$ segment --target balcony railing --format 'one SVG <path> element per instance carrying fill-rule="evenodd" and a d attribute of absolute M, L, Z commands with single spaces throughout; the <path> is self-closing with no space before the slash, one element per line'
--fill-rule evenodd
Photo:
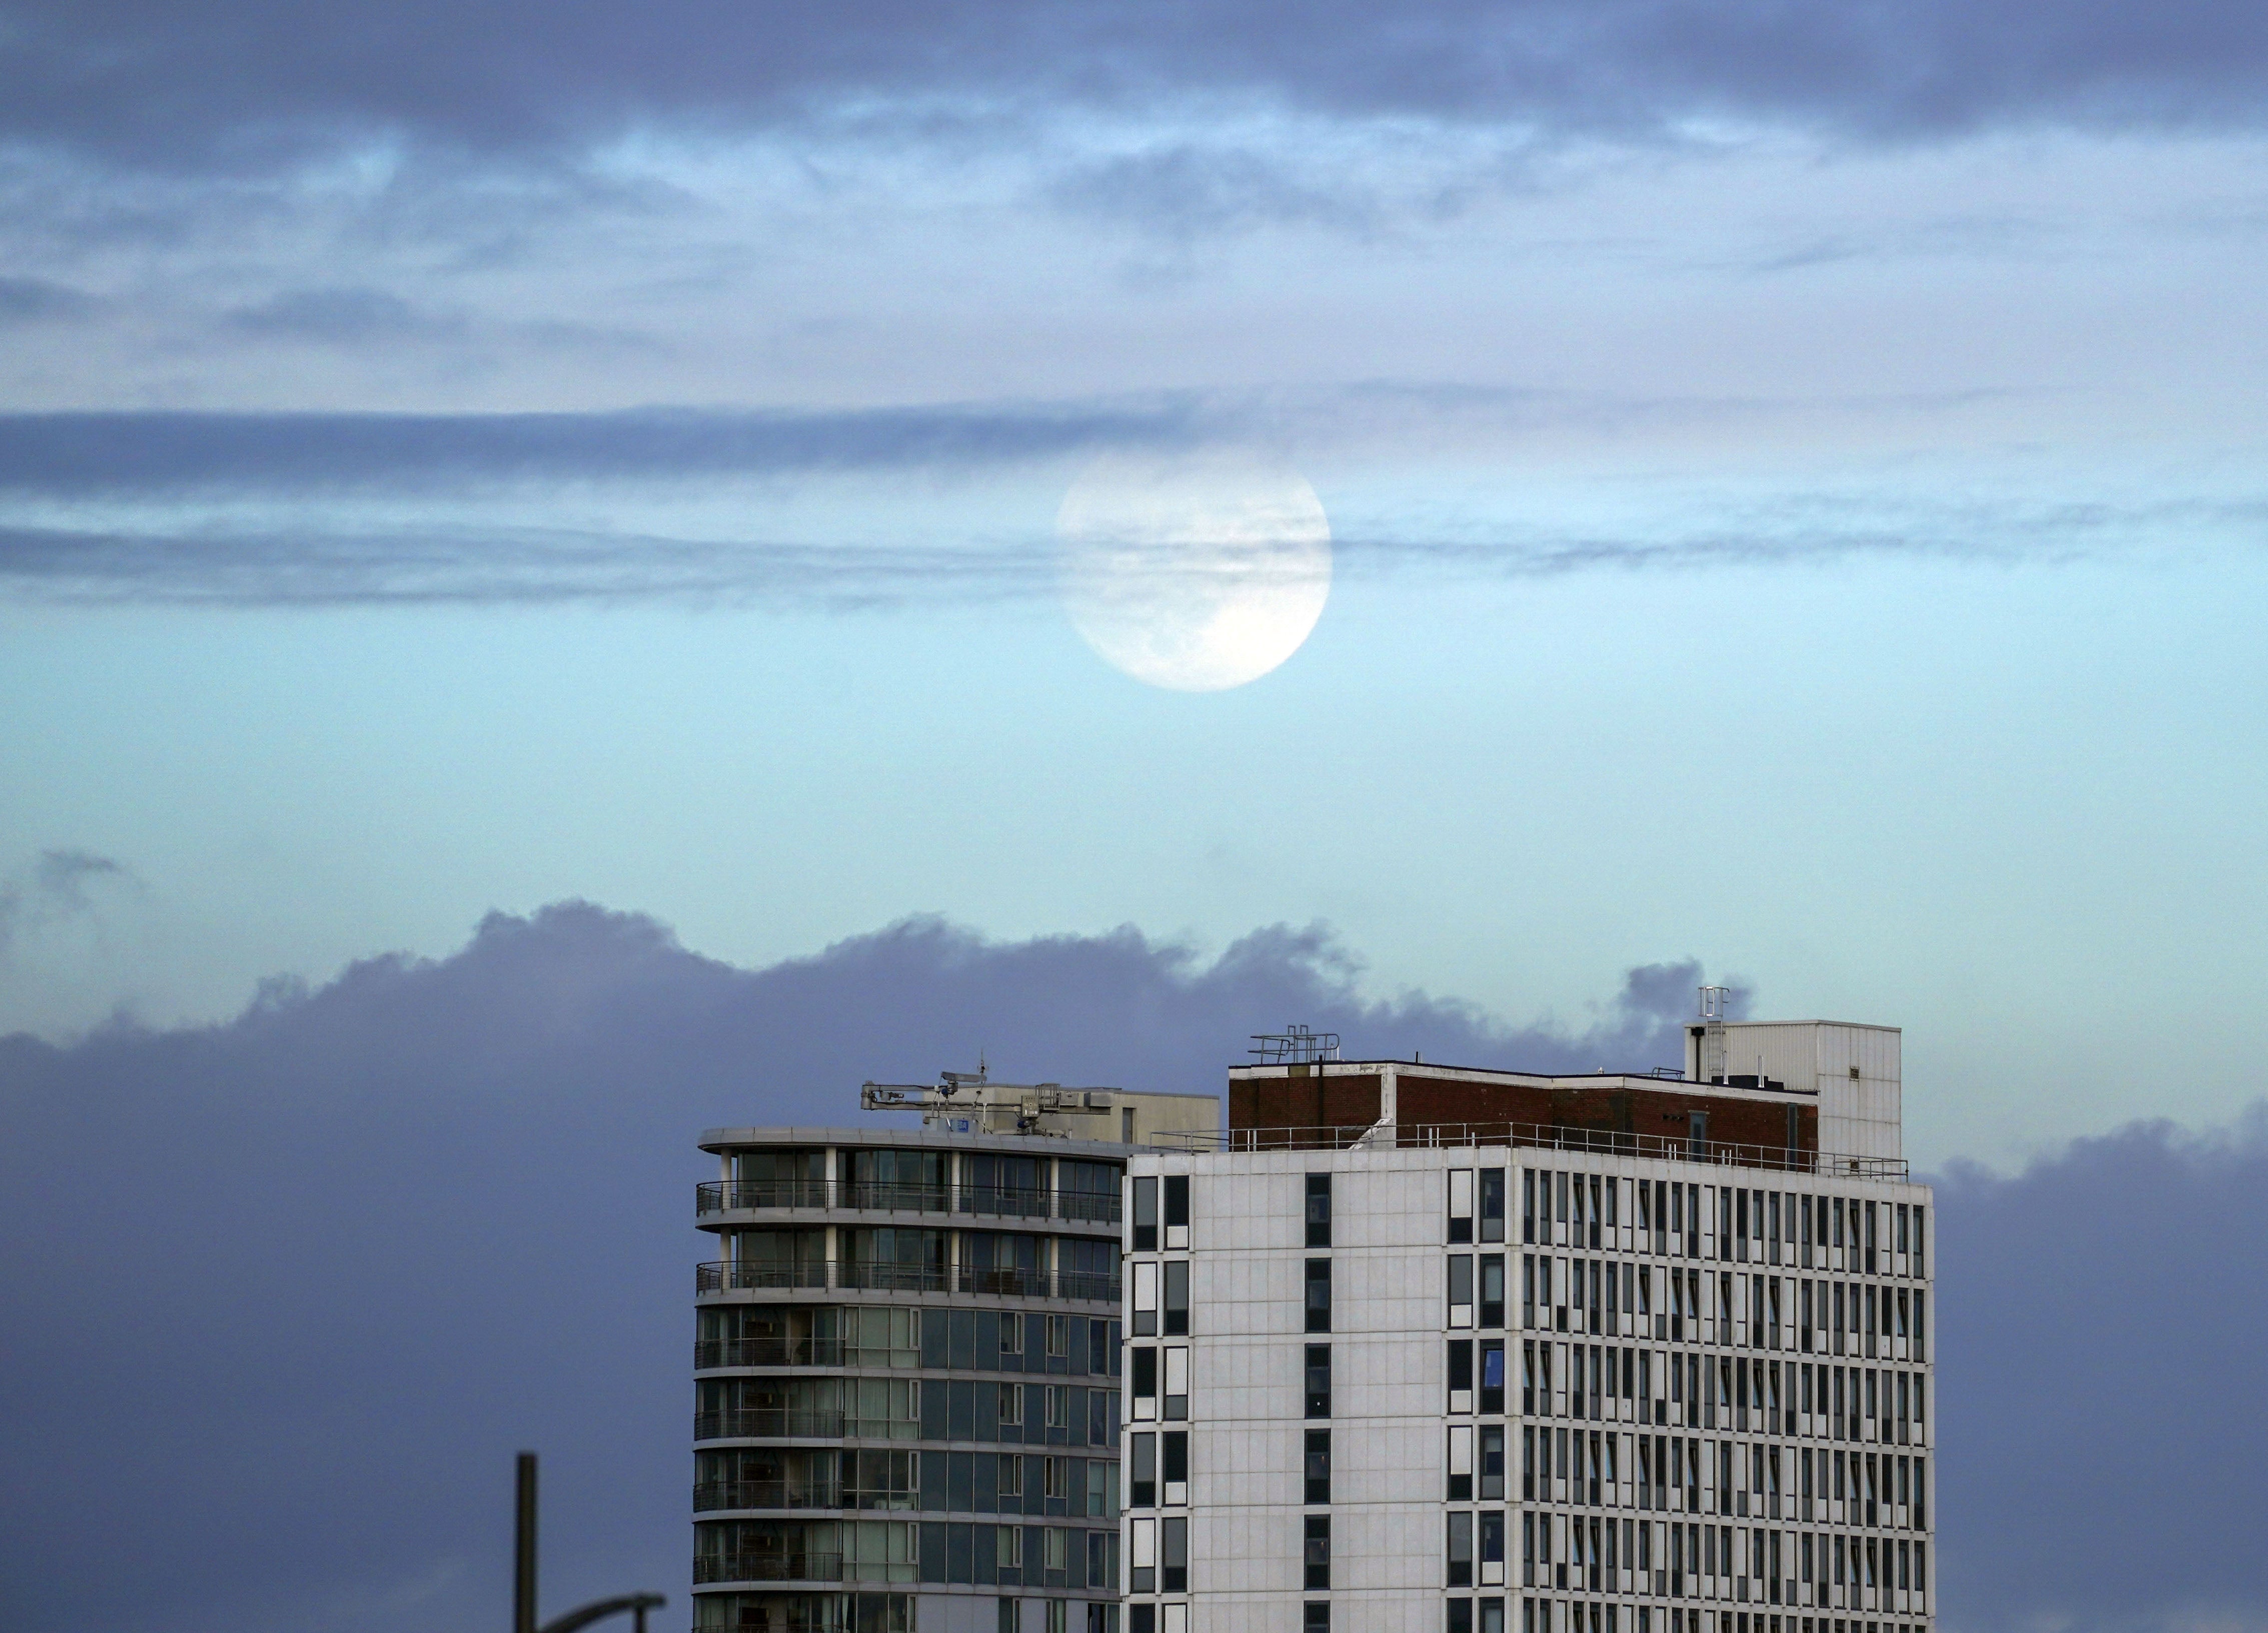
<path fill-rule="evenodd" d="M 840 1209 L 864 1211 L 968 1216 L 1114 1224 L 1123 1217 L 1120 1194 L 1050 1190 L 1045 1188 L 971 1185 L 954 1189 L 947 1187 L 864 1181 L 705 1181 L 696 1187 L 696 1215 L 703 1217 L 730 1210 Z"/>
<path fill-rule="evenodd" d="M 1909 1177 L 1909 1165 L 1902 1159 L 1867 1157 L 1582 1127 L 1499 1122 L 1457 1122 L 1235 1129 L 1220 1131 L 1166 1131 L 1156 1136 L 1157 1142 L 1192 1151 L 1323 1151 L 1369 1147 L 1381 1149 L 1499 1146 L 1536 1148 L 1845 1177 L 1901 1181 Z"/>
<path fill-rule="evenodd" d="M 834 1482 L 792 1482 L 778 1479 L 697 1482 L 694 1489 L 693 1509 L 697 1512 L 732 1509 L 837 1509 L 843 1506 L 841 1487 Z"/>
<path fill-rule="evenodd" d="M 732 1581 L 776 1581 L 805 1580 L 833 1582 L 843 1580 L 843 1558 L 840 1553 L 803 1551 L 782 1554 L 696 1555 L 694 1563 L 694 1580 L 697 1585 Z"/>
<path fill-rule="evenodd" d="M 1102 1272 L 1049 1271 L 1015 1268 L 945 1267 L 850 1261 L 809 1263 L 766 1261 L 707 1262 L 696 1267 L 697 1294 L 753 1289 L 837 1289 L 987 1295 L 1116 1303 L 1121 1298 L 1122 1280 L 1116 1274 Z M 841 1361 L 717 1361 L 704 1365 L 840 1365 Z M 822 1341 L 741 1340 L 741 1343 L 816 1343 Z"/>
<path fill-rule="evenodd" d="M 842 1410 L 754 1408 L 697 1413 L 694 1438 L 845 1438 L 847 1417 Z"/>
<path fill-rule="evenodd" d="M 848 1357 L 855 1353 L 839 1338 L 761 1337 L 739 1339 L 696 1341 L 695 1369 L 736 1366 L 836 1366 L 870 1364 Z"/>

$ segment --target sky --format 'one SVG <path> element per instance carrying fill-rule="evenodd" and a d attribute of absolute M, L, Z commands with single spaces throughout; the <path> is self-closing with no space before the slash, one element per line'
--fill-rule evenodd
<path fill-rule="evenodd" d="M 1902 1026 L 1909 1153 L 1947 1184 L 1948 1239 L 2121 1207 L 2145 1181 L 2253 1217 L 2264 1090 L 2268 532 L 2268 13 L 2228 1 L 1422 0 L 1399 6 L 982 1 L 777 8 L 381 0 L 357 8 L 0 0 L 0 1098 L 74 1185 L 158 1158 L 124 1131 L 145 1115 L 198 1154 L 197 1286 L 243 1291 L 181 1306 L 199 1358 L 165 1385 L 183 1480 L 220 1480 L 245 1334 L 286 1355 L 295 1313 L 419 1325 L 421 1354 L 526 1365 L 467 1292 L 396 1277 L 373 1303 L 302 1301 L 313 1260 L 247 1270 L 306 1197 L 244 1153 L 331 1165 L 376 1206 L 394 1169 L 468 1144 L 401 1194 L 436 1217 L 500 1226 L 482 1165 L 527 1165 L 503 1105 L 561 1125 L 551 1155 L 634 1212 L 688 1175 L 692 1129 L 834 1106 L 862 1078 L 1005 1058 L 1144 1088 L 1211 1088 L 1254 1030 L 1340 1019 L 1351 1048 L 1586 1069 L 1674 1061 L 1658 1034 L 1705 978 L 1741 986 L 1754 1012 Z M 1298 473 L 1329 519 L 1329 594 L 1303 645 L 1259 679 L 1213 692 L 1153 687 L 1104 661 L 1065 606 L 1064 497 L 1096 470 L 1220 455 Z M 367 1522 L 368 1556 L 213 1570 L 163 1624 L 223 1627 L 235 1591 L 346 1633 L 472 1612 L 456 1486 L 424 1542 Z M 2051 1556 L 2110 1572 L 2109 1519 L 2058 1508 L 2027 1576 L 1959 1575 L 1968 1628 L 2268 1622 L 2257 1561 L 2058 1586 Z M 151 1227 L 85 1215 L 59 1179 L 15 1187 L 28 1298 L 61 1299 L 23 1387 L 62 1413 L 129 1350 L 59 1278 Z M 245 1456 L 236 1561 L 306 1495 L 298 1454 L 340 1427 L 312 1393 Z M 2237 1449 L 2134 1408 L 2134 1478 L 2191 1494 L 2179 1546 L 2217 1547 L 2207 1494 Z M 57 1629 L 135 1625 L 90 1565 L 63 1589 L 30 1552 L 0 1582 Z M 460 1380 L 432 1403 L 426 1452 L 558 1425 Z M 1973 1431 L 2061 1485 L 2073 1460 L 2010 1383 Z M 610 1253 L 619 1297 L 674 1335 L 682 1304 L 637 1284 L 635 1255 L 696 1251 L 674 1211 Z M 1061 949 L 1123 960 L 1084 1030 L 1049 1019 Z M 556 1389 L 681 1388 L 679 1357 L 621 1350 Z M 370 1004 L 457 1043 L 397 1077 Z M 1955 1496 L 1947 1509 L 2008 1517 L 2038 1496 L 1998 1466 Z M 697 1048 L 639 1028 L 684 1003 L 738 1015 Z M 606 1012 L 630 1028 L 563 1078 L 560 1038 Z M 760 995 L 828 977 L 829 1036 Z M 645 1447 L 578 1439 L 593 1486 Z M 644 1554 L 680 1558 L 674 1495 Z M 455 983 L 519 1015 L 475 1026 Z M 275 1117 L 274 1146 L 214 1142 Z M 982 1003 L 935 996 L 984 969 Z M 644 1154 L 616 1173 L 601 1129 Z"/>

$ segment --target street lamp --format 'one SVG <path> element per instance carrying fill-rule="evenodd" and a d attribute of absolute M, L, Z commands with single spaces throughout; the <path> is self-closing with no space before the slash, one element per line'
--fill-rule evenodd
<path fill-rule="evenodd" d="M 635 1633 L 646 1633 L 646 1612 L 666 1605 L 665 1596 L 653 1593 L 635 1593 L 589 1603 L 538 1627 L 537 1618 L 537 1457 L 534 1452 L 518 1453 L 513 1609 L 513 1633 L 572 1633 L 607 1618 L 627 1612 L 634 1616 Z"/>

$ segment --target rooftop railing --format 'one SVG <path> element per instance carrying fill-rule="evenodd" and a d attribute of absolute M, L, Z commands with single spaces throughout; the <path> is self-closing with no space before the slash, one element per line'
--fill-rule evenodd
<path fill-rule="evenodd" d="M 1121 1219 L 1122 1203 L 1118 1192 L 1099 1193 L 998 1185 L 967 1185 L 957 1188 L 883 1182 L 809 1181 L 718 1181 L 701 1182 L 696 1188 L 696 1215 L 703 1217 L 729 1210 L 836 1210 L 1071 1221 L 1115 1225 Z"/>
<path fill-rule="evenodd" d="M 742 1261 L 703 1263 L 696 1266 L 696 1294 L 744 1290 L 838 1289 L 987 1295 L 1101 1302 L 1118 1302 L 1123 1284 L 1116 1273 L 961 1266 L 954 1267 L 848 1261 L 797 1262 L 780 1261 Z M 722 1365 L 767 1365 L 762 1362 L 718 1362 Z M 782 1361 L 780 1365 L 828 1364 Z"/>
<path fill-rule="evenodd" d="M 1329 1151 L 1364 1148 L 1384 1150 L 1503 1146 L 1544 1149 L 1842 1177 L 1904 1181 L 1911 1172 L 1905 1159 L 1819 1152 L 1799 1148 L 1758 1145 L 1582 1127 L 1508 1122 L 1467 1122 L 1367 1125 L 1292 1127 L 1160 1133 L 1159 1144 L 1192 1151 Z"/>

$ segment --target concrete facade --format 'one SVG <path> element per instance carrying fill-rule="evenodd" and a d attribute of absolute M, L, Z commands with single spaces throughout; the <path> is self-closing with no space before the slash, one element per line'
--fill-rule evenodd
<path fill-rule="evenodd" d="M 1128 1238 L 1125 1383 L 1127 1633 L 1918 1633 L 1930 1626 L 1934 1507 L 1933 1207 L 1896 1158 L 1896 1033 L 1808 1023 L 1781 1029 L 1734 1025 L 1732 1059 L 1764 1051 L 1769 1089 L 1644 1078 L 1546 1079 L 1372 1061 L 1241 1070 L 1225 1148 L 1137 1154 L 1128 1165 L 1131 1195 L 1180 1193 L 1180 1239 Z M 1756 1126 L 1786 1127 L 1789 1107 L 1813 1109 L 1818 1140 L 1778 1150 L 1644 1134 L 1650 1094 L 1777 1109 Z M 1517 1090 L 1576 1119 L 1513 1129 L 1410 1120 L 1409 1081 L 1476 1080 L 1488 1106 Z M 1301 1094 L 1375 1117 L 1374 1122 L 1268 1130 L 1243 1118 Z M 1874 1151 L 1838 1151 L 1830 1135 L 1857 1129 Z M 1594 1108 L 1626 1093 L 1619 1131 Z M 1169 1322 L 1162 1291 L 1186 1288 Z"/>

